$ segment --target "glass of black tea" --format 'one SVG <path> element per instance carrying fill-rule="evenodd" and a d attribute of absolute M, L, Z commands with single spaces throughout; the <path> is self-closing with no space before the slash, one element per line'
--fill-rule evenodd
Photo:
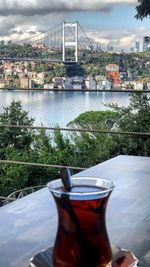
<path fill-rule="evenodd" d="M 105 216 L 106 208 L 109 197 L 114 187 L 113 182 L 107 179 L 90 177 L 75 177 L 71 179 L 72 186 L 70 191 L 66 191 L 64 187 L 61 179 L 49 182 L 48 187 L 54 198 L 56 203 L 58 214 L 58 226 L 57 233 L 53 250 L 53 261 L 54 267 L 106 267 L 111 266 L 112 258 L 112 252 L 106 229 Z"/>

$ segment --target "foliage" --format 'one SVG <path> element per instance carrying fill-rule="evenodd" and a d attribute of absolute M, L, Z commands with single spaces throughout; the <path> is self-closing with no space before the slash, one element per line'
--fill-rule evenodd
<path fill-rule="evenodd" d="M 116 121 L 118 117 L 118 113 L 110 111 L 111 110 L 107 110 L 105 111 L 88 111 L 79 115 L 75 120 L 72 121 L 67 125 L 71 126 L 76 125 L 74 126 L 85 128 L 92 128 L 97 127 L 94 129 L 97 129 L 110 130 L 110 129 Z"/>
<path fill-rule="evenodd" d="M 82 132 L 80 133 L 76 132 L 71 135 L 72 142 L 74 142 L 75 146 L 74 145 L 75 153 L 74 163 L 78 166 L 87 167 L 94 165 L 110 157 L 114 154 L 114 142 L 110 134 L 96 133 L 93 132 L 89 133 Z M 68 124 L 70 126 L 74 128 L 94 130 L 109 131 L 112 129 L 118 118 L 118 113 L 114 112 L 108 110 L 106 111 L 92 111 L 86 112 L 80 115 L 73 121 Z"/>
<path fill-rule="evenodd" d="M 78 134 L 73 134 L 75 135 L 71 137 L 74 142 L 74 147 L 75 151 L 74 156 L 74 166 L 78 166 L 86 168 L 90 168 L 89 167 L 99 163 L 109 158 L 113 155 L 113 141 L 110 135 L 100 134 L 95 134 L 82 133 Z"/>
<path fill-rule="evenodd" d="M 83 64 L 67 64 L 65 65 L 66 69 L 66 74 L 68 77 L 77 76 L 84 76 L 86 74 L 84 69 L 82 65 Z"/>
<path fill-rule="evenodd" d="M 61 64 L 53 64 L 53 68 L 47 72 L 47 76 L 45 80 L 46 83 L 50 83 L 55 76 L 59 77 L 63 77 L 67 75 L 66 69 L 65 65 Z"/>
<path fill-rule="evenodd" d="M 86 112 L 82 114 L 77 118 L 73 121 L 68 124 L 74 128 L 74 129 L 78 128 L 85 129 L 96 129 L 112 131 L 135 132 L 142 132 L 140 133 L 150 132 L 150 98 L 145 94 L 141 92 L 130 96 L 130 103 L 128 107 L 120 107 L 116 104 L 110 104 L 109 106 L 114 111 L 96 111 Z M 77 165 L 89 167 L 106 159 L 116 155 L 121 154 L 149 156 L 150 154 L 150 140 L 148 136 L 118 135 L 94 133 L 80 133 L 76 133 L 71 135 L 75 145 L 75 161 Z"/>
<path fill-rule="evenodd" d="M 88 62 L 87 58 L 83 64 L 82 62 L 82 68 L 84 71 L 85 75 L 97 76 L 98 75 L 105 75 L 105 66 L 112 63 L 115 64 L 119 65 L 120 69 L 120 71 L 125 71 L 129 74 L 131 74 L 133 79 L 138 79 L 150 76 L 150 70 L 149 66 L 150 58 L 150 51 L 145 51 L 147 52 L 133 53 L 126 54 L 122 53 L 122 54 L 103 52 L 98 52 L 99 54 L 95 52 L 93 52 L 93 58 Z M 86 59 L 86 54 L 85 57 Z"/>
<path fill-rule="evenodd" d="M 26 162 L 30 162 L 50 164 L 68 164 L 73 162 L 73 150 L 68 138 L 62 136 L 59 130 L 56 131 L 53 136 L 48 135 L 44 129 L 34 131 L 30 129 L 24 128 L 17 128 L 0 127 L 0 159 L 5 160 L 9 160 Z M 56 168 L 44 167 L 28 166 L 16 164 L 0 164 L 0 195 L 6 196 L 16 190 L 27 187 L 31 186 L 40 185 L 46 184 L 49 180 L 54 179 L 58 176 L 58 171 Z M 28 112 L 23 110 L 20 102 L 11 101 L 13 102 L 6 108 L 4 108 L 4 112 L 0 114 L 0 123 L 5 125 L 32 126 L 34 121 L 28 117 Z"/>
<path fill-rule="evenodd" d="M 0 159 L 5 160 L 9 160 L 40 163 L 55 165 L 61 165 L 83 167 L 90 167 L 103 161 L 119 154 L 130 154 L 135 155 L 150 156 L 150 141 L 148 136 L 137 136 L 129 135 L 111 134 L 111 131 L 138 132 L 145 133 L 150 131 L 150 98 L 142 92 L 131 95 L 128 107 L 121 107 L 116 104 L 108 104 L 112 110 L 100 111 L 90 111 L 82 114 L 67 125 L 75 129 L 95 129 L 108 132 L 107 134 L 95 132 L 80 132 L 74 131 L 73 133 L 63 134 L 57 125 L 57 130 L 50 134 L 43 129 L 34 131 L 25 128 L 19 129 L 0 127 Z M 6 196 L 16 190 L 30 186 L 46 184 L 50 180 L 59 177 L 59 170 L 55 168 L 28 166 L 16 164 L 0 164 L 0 195 Z M 32 126 L 34 121 L 28 117 L 28 113 L 22 109 L 21 103 L 13 101 L 7 108 L 4 108 L 4 112 L 0 114 L 0 124 L 8 124 Z"/>
<path fill-rule="evenodd" d="M 28 169 L 26 166 L 22 165 L 1 164 L 0 167 L 0 195 L 5 196 L 6 196 L 14 191 L 18 190 L 25 187 L 28 179 Z M 3 159 L 21 161 L 26 161 L 27 156 L 25 154 L 27 153 L 22 153 L 18 150 L 13 147 L 9 148 L 7 146 L 5 153 L 5 158 L 1 158 Z"/>
<path fill-rule="evenodd" d="M 31 144 L 33 140 L 33 133 L 30 129 L 26 128 L 2 128 L 1 126 L 0 131 L 0 148 L 2 149 L 6 147 L 14 147 L 21 150 L 25 149 L 29 149 Z M 34 119 L 28 117 L 28 112 L 22 110 L 21 102 L 19 101 L 15 102 L 13 100 L 9 107 L 4 108 L 4 112 L 0 115 L 0 124 L 5 125 L 27 126 L 31 126 L 34 121 Z"/>
<path fill-rule="evenodd" d="M 141 92 L 131 95 L 130 99 L 130 103 L 128 107 L 119 107 L 117 104 L 115 105 L 110 104 L 109 106 L 115 111 L 119 114 L 120 117 L 117 122 L 116 127 L 117 131 L 134 132 L 149 133 L 150 131 L 150 98 L 145 94 Z M 116 138 L 115 139 L 115 140 L 117 144 L 118 153 L 121 154 L 129 154 L 136 155 L 149 156 L 150 154 L 150 140 L 148 136 L 138 137 L 130 135 L 122 135 Z"/>
<path fill-rule="evenodd" d="M 150 16 L 150 1 L 148 0 L 138 0 L 139 3 L 136 7 L 136 9 L 137 13 L 135 17 L 138 19 L 142 19 L 141 20 L 146 17 Z"/>

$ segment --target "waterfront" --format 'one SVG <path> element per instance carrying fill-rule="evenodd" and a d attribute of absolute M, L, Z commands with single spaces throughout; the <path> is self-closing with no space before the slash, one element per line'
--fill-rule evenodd
<path fill-rule="evenodd" d="M 2 112 L 4 107 L 8 106 L 13 100 L 20 100 L 22 104 L 23 109 L 29 112 L 29 116 L 35 118 L 35 125 L 51 126 L 55 126 L 57 124 L 61 126 L 61 127 L 65 127 L 67 124 L 69 122 L 75 118 L 80 114 L 86 111 L 95 110 L 105 110 L 109 108 L 103 105 L 105 104 L 112 103 L 118 103 L 116 104 L 127 106 L 129 102 L 129 94 L 121 92 L 122 93 L 116 92 L 59 92 L 41 91 L 0 91 L 0 112 Z"/>

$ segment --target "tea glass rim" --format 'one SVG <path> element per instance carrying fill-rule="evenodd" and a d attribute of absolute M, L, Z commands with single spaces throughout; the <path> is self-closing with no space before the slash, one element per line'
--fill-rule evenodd
<path fill-rule="evenodd" d="M 60 179 L 53 180 L 47 183 L 47 187 L 51 193 L 55 195 L 57 197 L 67 196 L 70 198 L 74 199 L 78 199 L 79 196 L 82 201 L 88 197 L 88 199 L 97 198 L 101 198 L 105 197 L 111 192 L 112 192 L 115 186 L 113 181 L 106 178 L 93 176 L 75 176 L 71 177 L 72 186 L 94 186 L 101 189 L 96 191 L 84 192 L 80 192 L 64 191 L 60 191 L 60 187 L 64 186 L 63 185 L 62 180 Z M 105 189 L 101 190 L 103 187 Z M 78 182 L 80 181 L 81 183 Z M 92 183 L 87 183 L 90 182 Z M 94 183 L 95 181 L 95 185 Z"/>

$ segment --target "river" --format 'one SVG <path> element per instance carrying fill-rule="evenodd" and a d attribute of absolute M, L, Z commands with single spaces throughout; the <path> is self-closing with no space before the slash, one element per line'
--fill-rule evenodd
<path fill-rule="evenodd" d="M 75 118 L 80 114 L 86 111 L 95 110 L 103 110 L 110 109 L 103 104 L 114 103 L 118 103 L 116 104 L 126 106 L 129 104 L 130 98 L 128 93 L 110 92 L 63 92 L 39 91 L 6 91 L 0 90 L 0 112 L 3 112 L 3 107 L 7 107 L 13 99 L 14 101 L 20 100 L 22 104 L 23 109 L 29 112 L 29 116 L 35 119 L 34 125 L 40 126 L 41 124 L 44 126 L 56 126 L 56 124 L 64 128 L 67 124 L 69 122 Z"/>

